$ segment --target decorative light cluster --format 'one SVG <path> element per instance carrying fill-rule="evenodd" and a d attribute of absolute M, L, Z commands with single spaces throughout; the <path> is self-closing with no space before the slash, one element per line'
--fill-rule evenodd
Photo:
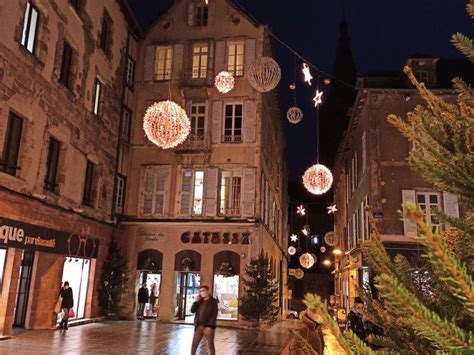
<path fill-rule="evenodd" d="M 324 237 L 324 241 L 327 245 L 331 246 L 335 246 L 337 243 L 337 239 L 335 233 L 331 231 L 332 232 L 327 232 Z"/>
<path fill-rule="evenodd" d="M 301 266 L 308 269 L 312 267 L 315 264 L 316 260 L 313 254 L 307 253 L 305 253 L 300 256 L 299 261 Z"/>
<path fill-rule="evenodd" d="M 303 183 L 306 189 L 313 194 L 320 195 L 328 191 L 332 187 L 333 177 L 331 171 L 323 165 L 319 164 L 315 164 L 306 170 L 303 176 Z"/>
<path fill-rule="evenodd" d="M 247 78 L 252 87 L 257 90 L 261 92 L 267 92 L 275 88 L 278 84 L 281 78 L 281 70 L 277 62 L 272 58 L 263 56 L 263 57 L 258 58 L 251 63 L 247 71 Z"/>
<path fill-rule="evenodd" d="M 291 255 L 295 255 L 296 253 L 296 248 L 292 246 L 291 245 L 288 249 L 288 254 Z"/>
<path fill-rule="evenodd" d="M 290 107 L 287 112 L 287 118 L 290 123 L 295 124 L 299 123 L 302 120 L 303 116 L 303 112 L 299 107 L 295 106 L 291 107 Z"/>
<path fill-rule="evenodd" d="M 303 205 L 299 205 L 298 207 L 297 205 L 297 214 L 301 216 L 305 216 L 306 212 L 305 207 Z"/>
<path fill-rule="evenodd" d="M 311 79 L 312 81 L 313 77 L 312 75 L 311 75 L 309 66 L 305 63 L 303 63 L 303 69 L 302 69 L 304 76 L 304 81 L 308 83 L 310 85 L 312 85 Z"/>
<path fill-rule="evenodd" d="M 180 144 L 186 139 L 190 132 L 190 121 L 184 109 L 174 102 L 168 100 L 155 103 L 148 108 L 144 117 L 143 128 L 149 140 L 156 145 L 164 149 L 172 148 Z"/>
<path fill-rule="evenodd" d="M 220 93 L 227 93 L 231 91 L 233 89 L 235 84 L 235 80 L 232 74 L 226 71 L 221 71 L 215 78 L 215 86 Z"/>

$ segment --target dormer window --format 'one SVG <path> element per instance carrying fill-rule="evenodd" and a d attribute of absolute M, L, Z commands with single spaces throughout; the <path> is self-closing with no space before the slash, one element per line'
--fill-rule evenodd
<path fill-rule="evenodd" d="M 428 71 L 424 70 L 414 70 L 413 73 L 416 78 L 419 82 L 428 83 L 429 81 Z"/>
<path fill-rule="evenodd" d="M 196 6 L 195 19 L 195 25 L 198 26 L 207 26 L 208 22 L 208 5 L 206 4 L 201 4 Z"/>

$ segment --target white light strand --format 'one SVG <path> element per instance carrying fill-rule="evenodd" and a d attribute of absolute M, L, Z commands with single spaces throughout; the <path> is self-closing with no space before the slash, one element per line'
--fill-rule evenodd
<path fill-rule="evenodd" d="M 304 81 L 308 83 L 311 87 L 312 84 L 311 79 L 312 81 L 313 77 L 311 74 L 310 69 L 306 63 L 303 63 L 303 67 L 302 71 L 304 75 Z"/>
<path fill-rule="evenodd" d="M 322 103 L 322 98 L 323 92 L 318 90 L 316 90 L 315 97 L 314 96 L 313 100 L 315 104 L 314 106 L 316 107 L 320 104 Z"/>

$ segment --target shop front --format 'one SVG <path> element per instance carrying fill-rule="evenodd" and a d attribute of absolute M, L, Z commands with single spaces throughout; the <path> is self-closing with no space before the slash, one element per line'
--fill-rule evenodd
<path fill-rule="evenodd" d="M 91 303 L 92 283 L 99 247 L 99 239 L 83 235 L 41 226 L 14 219 L 0 217 L 0 291 L 3 302 L 0 311 L 0 330 L 3 335 L 10 335 L 12 327 L 32 329 L 50 328 L 54 326 L 56 319 L 53 309 L 63 282 L 68 281 L 73 291 L 75 320 L 86 317 L 86 313 L 90 313 Z"/>
<path fill-rule="evenodd" d="M 242 281 L 245 266 L 252 257 L 257 257 L 259 249 L 266 246 L 257 239 L 260 231 L 252 224 L 236 225 L 204 224 L 193 226 L 175 223 L 131 224 L 121 227 L 121 234 L 128 239 L 135 234 L 137 240 L 136 249 L 129 248 L 130 266 L 136 266 L 135 275 L 135 293 L 130 298 L 128 313 L 130 318 L 135 317 L 137 302 L 137 291 L 141 284 L 146 283 L 150 293 L 151 288 L 150 277 L 159 280 L 159 295 L 155 305 L 157 310 L 156 316 L 158 320 L 192 323 L 195 316 L 191 313 L 191 307 L 199 292 L 200 285 L 208 286 L 219 303 L 218 310 L 218 324 L 230 326 L 239 324 L 242 320 L 239 314 L 239 300 L 244 291 Z M 276 262 L 281 256 L 269 250 L 269 254 Z"/>

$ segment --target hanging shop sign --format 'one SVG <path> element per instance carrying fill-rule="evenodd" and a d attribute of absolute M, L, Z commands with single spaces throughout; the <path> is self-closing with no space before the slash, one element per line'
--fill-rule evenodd
<path fill-rule="evenodd" d="M 0 246 L 43 252 L 55 253 L 70 256 L 89 258 L 96 258 L 99 244 L 99 240 L 91 237 L 50 229 L 0 217 Z"/>

